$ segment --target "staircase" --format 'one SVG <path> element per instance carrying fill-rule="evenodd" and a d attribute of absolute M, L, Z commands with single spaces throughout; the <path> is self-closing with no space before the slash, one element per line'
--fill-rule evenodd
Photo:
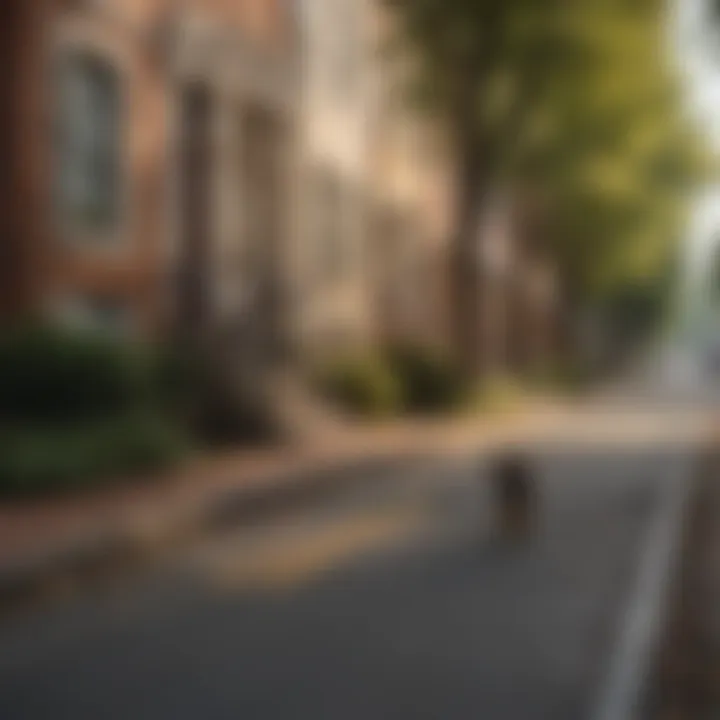
<path fill-rule="evenodd" d="M 349 429 L 349 422 L 339 411 L 313 393 L 295 370 L 269 372 L 267 377 L 265 397 L 276 426 L 284 439 L 301 444 L 325 442 L 330 443 L 338 441 Z"/>

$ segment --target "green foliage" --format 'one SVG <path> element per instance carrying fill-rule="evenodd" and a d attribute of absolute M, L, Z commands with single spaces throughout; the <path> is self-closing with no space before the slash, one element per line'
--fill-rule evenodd
<path fill-rule="evenodd" d="M 91 423 L 77 423 L 42 425 L 15 425 L 0 432 L 0 495 L 23 496 L 41 493 L 60 493 L 104 483 L 118 476 L 155 471 L 176 462 L 185 452 L 186 444 L 183 437 L 165 418 L 156 415 L 145 414 L 126 417 L 98 420 Z"/>
<path fill-rule="evenodd" d="M 529 391 L 534 392 L 568 395 L 577 395 L 591 388 L 594 378 L 589 368 L 576 360 L 566 358 L 559 361 L 555 361 L 536 368 L 524 378 L 524 383 Z"/>
<path fill-rule="evenodd" d="M 388 353 L 389 363 L 400 384 L 403 410 L 412 413 L 430 413 L 450 411 L 459 407 L 467 393 L 467 383 L 463 375 L 450 358 L 432 348 L 406 345 L 393 348 Z"/>
<path fill-rule="evenodd" d="M 519 380 L 507 374 L 494 373 L 483 378 L 477 383 L 468 397 L 470 409 L 488 412 L 501 412 L 515 408 L 524 393 Z"/>
<path fill-rule="evenodd" d="M 202 354 L 192 348 L 181 345 L 171 345 L 160 348 L 153 353 L 151 359 L 152 384 L 161 405 L 177 416 L 187 418 L 202 401 L 208 386 L 216 375 L 212 370 L 208 361 Z"/>
<path fill-rule="evenodd" d="M 148 357 L 108 338 L 41 327 L 33 327 L 11 332 L 0 339 L 0 420 L 53 422 L 80 421 L 127 413 L 151 405 L 155 395 L 151 363 Z"/>
<path fill-rule="evenodd" d="M 404 413 L 423 414 L 450 412 L 459 408 L 463 403 L 469 391 L 469 386 L 465 378 L 448 357 L 431 348 L 407 345 L 393 347 L 378 353 L 344 356 L 329 364 L 320 374 L 320 384 L 327 395 L 352 412 L 363 416 L 378 417 Z"/>
<path fill-rule="evenodd" d="M 259 387 L 252 387 L 240 377 L 232 356 L 228 358 L 221 349 L 214 351 L 206 347 L 203 351 L 180 345 L 165 349 L 157 355 L 156 367 L 157 387 L 164 406 L 170 409 L 173 415 L 182 419 L 199 439 L 212 445 L 222 445 L 244 443 L 262 443 L 276 439 L 278 432 L 278 424 Z"/>
<path fill-rule="evenodd" d="M 45 327 L 31 327 L 8 332 L 0 341 L 0 494 L 26 494 L 40 492 L 59 492 L 105 481 L 118 475 L 152 470 L 170 463 L 180 455 L 185 444 L 176 424 L 170 420 L 170 405 L 160 380 L 166 374 L 155 353 L 92 334 Z"/>
<path fill-rule="evenodd" d="M 331 399 L 339 403 L 348 410 L 361 416 L 382 417 L 394 414 L 400 409 L 402 398 L 402 389 L 396 376 L 384 357 L 379 354 L 365 354 L 342 357 L 330 362 L 320 373 L 320 385 L 325 394 Z"/>
<path fill-rule="evenodd" d="M 615 293 L 619 287 L 650 281 L 661 272 L 684 227 L 686 207 L 694 188 L 715 173 L 715 162 L 705 141 L 684 110 L 680 82 L 667 41 L 668 7 L 663 0 L 386 0 L 397 31 L 394 44 L 413 71 L 408 90 L 443 123 L 456 151 L 460 192 L 470 196 L 464 207 L 480 205 L 473 196 L 504 186 L 522 202 L 529 196 L 540 203 L 542 220 L 534 230 L 553 251 L 568 291 L 578 307 Z M 459 243 L 475 242 L 471 223 L 459 212 L 456 236 Z"/>

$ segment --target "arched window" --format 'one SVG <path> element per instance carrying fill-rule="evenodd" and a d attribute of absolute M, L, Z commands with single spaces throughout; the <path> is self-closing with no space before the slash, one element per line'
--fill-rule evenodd
<path fill-rule="evenodd" d="M 72 231 L 89 232 L 102 232 L 114 229 L 119 213 L 120 167 L 120 83 L 117 71 L 110 63 L 92 54 L 84 52 L 72 52 L 62 58 L 58 66 L 56 145 L 57 170 L 56 179 L 56 194 L 62 223 Z"/>

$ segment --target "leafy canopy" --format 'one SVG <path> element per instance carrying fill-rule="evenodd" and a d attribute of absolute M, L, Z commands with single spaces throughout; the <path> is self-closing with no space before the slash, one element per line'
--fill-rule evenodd
<path fill-rule="evenodd" d="M 480 193 L 500 183 L 541 195 L 547 215 L 547 239 L 575 293 L 586 298 L 599 297 L 624 284 L 642 282 L 663 273 L 684 225 L 685 205 L 695 185 L 706 177 L 712 165 L 705 144 L 684 113 L 682 90 L 670 56 L 665 0 L 384 0 L 395 22 L 397 46 L 412 71 L 408 88 L 413 99 L 445 126 L 455 151 L 459 169 L 472 165 L 474 171 L 460 176 L 474 180 Z"/>

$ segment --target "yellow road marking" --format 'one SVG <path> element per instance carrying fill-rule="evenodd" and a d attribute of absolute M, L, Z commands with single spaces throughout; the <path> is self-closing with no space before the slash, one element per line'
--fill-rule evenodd
<path fill-rule="evenodd" d="M 309 582 L 355 556 L 384 548 L 419 529 L 426 518 L 426 513 L 416 506 L 399 510 L 359 514 L 339 520 L 334 520 L 317 527 L 294 534 L 290 537 L 273 540 L 259 546 L 241 548 L 210 559 L 204 566 L 213 583 L 225 589 L 281 590 Z"/>

